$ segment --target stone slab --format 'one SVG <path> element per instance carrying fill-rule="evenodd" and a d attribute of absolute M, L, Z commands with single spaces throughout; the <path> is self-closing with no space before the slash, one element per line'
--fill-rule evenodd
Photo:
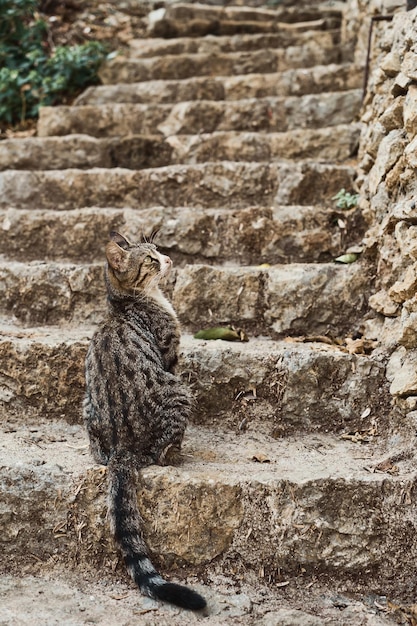
<path fill-rule="evenodd" d="M 196 264 L 188 266 L 178 271 L 172 296 L 173 304 L 181 321 L 185 328 L 197 330 L 205 326 L 237 325 L 256 335 L 268 334 L 274 336 L 320 334 L 336 334 L 352 332 L 367 309 L 367 295 L 370 288 L 370 278 L 364 266 L 360 263 L 350 265 L 326 264 L 290 264 L 266 268 L 258 267 L 215 267 Z"/>
<path fill-rule="evenodd" d="M 199 4 L 176 3 L 163 9 L 158 9 L 148 14 L 148 35 L 161 37 L 202 36 L 210 34 L 221 35 L 230 35 L 246 33 L 267 32 L 279 31 L 293 24 L 303 24 L 305 29 L 314 28 L 335 28 L 340 26 L 341 16 L 340 8 L 322 5 L 321 7 L 275 7 L 271 9 L 264 7 L 251 8 L 243 6 L 218 7 Z"/>
<path fill-rule="evenodd" d="M 302 129 L 279 133 L 238 132 L 231 131 L 162 137 L 158 135 L 133 135 L 99 139 L 86 135 L 68 135 L 56 137 L 34 137 L 23 139 L 11 139 L 0 142 L 0 170 L 11 169 L 60 169 L 71 168 L 88 169 L 94 167 L 119 167 L 133 169 L 151 168 L 183 163 L 190 164 L 221 160 L 242 161 L 273 161 L 285 159 L 319 159 L 323 161 L 341 162 L 356 155 L 360 131 L 360 124 L 346 124 L 314 130 Z"/>
<path fill-rule="evenodd" d="M 129 41 L 129 58 L 144 58 L 156 56 L 179 54 L 215 54 L 222 53 L 255 51 L 261 48 L 279 48 L 303 45 L 312 39 L 318 44 L 325 46 L 339 44 L 340 36 L 340 31 L 301 30 L 290 25 L 281 24 L 278 32 L 255 34 L 241 34 L 234 36 L 220 36 L 208 35 L 204 37 L 178 37 L 174 39 L 158 38 L 134 39 Z"/>
<path fill-rule="evenodd" d="M 376 462 L 371 450 L 360 459 L 351 443 L 324 436 L 290 441 L 277 441 L 258 435 L 226 436 L 201 429 L 188 431 L 184 446 L 184 463 L 177 467 L 150 467 L 143 471 L 143 481 L 137 492 L 147 542 L 163 570 L 183 565 L 187 571 L 208 565 L 215 559 L 222 564 L 222 573 L 259 571 L 260 562 L 266 575 L 273 577 L 293 576 L 303 568 L 308 573 L 355 577 L 357 590 L 367 591 L 374 582 L 391 584 L 391 592 L 406 588 L 410 577 L 415 575 L 414 543 L 410 540 L 415 533 L 415 504 L 410 495 L 415 488 L 415 471 L 411 464 L 399 463 L 399 476 L 391 476 L 367 471 L 363 465 Z M 0 477 L 3 499 L 1 519 L 3 554 L 7 556 L 9 571 L 33 564 L 33 554 L 43 561 L 53 558 L 70 569 L 116 566 L 118 558 L 109 534 L 105 502 L 105 474 L 100 467 L 92 466 L 84 435 L 79 429 L 49 423 L 28 429 L 9 426 L 2 432 Z M 270 461 L 262 463 L 253 460 L 262 453 Z M 395 584 L 391 574 L 395 570 Z"/>
<path fill-rule="evenodd" d="M 159 248 L 173 259 L 175 267 L 190 263 L 206 263 L 210 264 L 233 263 L 255 265 L 300 262 L 316 262 L 331 261 L 343 253 L 347 247 L 359 241 L 367 228 L 359 209 L 348 210 L 326 209 L 317 206 L 288 206 L 271 207 L 255 206 L 236 210 L 220 209 L 202 209 L 194 207 L 154 207 L 142 210 L 128 209 L 90 208 L 62 211 L 27 209 L 0 209 L 0 249 L 7 250 L 8 259 L 24 262 L 37 261 L 103 262 L 104 246 L 112 229 L 121 232 L 133 241 L 139 240 L 142 234 L 149 236 L 153 232 L 158 231 L 156 242 Z"/>
<path fill-rule="evenodd" d="M 167 291 L 172 294 L 173 305 L 184 328 L 195 331 L 203 327 L 231 325 L 240 326 L 253 335 L 267 334 L 272 336 L 326 334 L 337 335 L 355 331 L 362 316 L 367 309 L 367 295 L 371 288 L 369 276 L 365 266 L 359 262 L 349 265 L 332 263 L 314 264 L 290 264 L 264 267 L 260 266 L 214 266 L 195 264 L 175 269 L 170 277 Z M 23 325 L 98 322 L 106 310 L 106 304 L 103 271 L 104 264 L 75 264 L 36 261 L 31 263 L 3 262 L 0 271 L 0 311 L 5 315 L 13 316 Z"/>
<path fill-rule="evenodd" d="M 229 209 L 242 208 L 255 205 L 261 206 L 298 205 L 310 205 L 316 203 L 319 196 L 323 203 L 330 200 L 341 189 L 352 190 L 355 169 L 349 166 L 338 166 L 297 161 L 299 162 L 253 163 L 223 162 L 194 165 L 177 165 L 139 171 L 117 168 L 110 169 L 96 168 L 89 170 L 72 169 L 44 171 L 8 170 L 0 173 L 0 209 L 25 208 L 64 210 L 82 207 L 150 208 L 156 205 L 165 206 L 190 206 L 212 208 L 228 206 Z"/>
<path fill-rule="evenodd" d="M 276 7 L 272 8 L 266 7 L 228 6 L 212 6 L 202 3 L 192 3 L 174 2 L 166 7 L 164 15 L 164 19 L 182 20 L 193 19 L 200 19 L 242 21 L 258 21 L 262 22 L 269 21 L 275 21 L 293 23 L 319 19 L 329 16 L 337 16 L 341 17 L 340 7 L 330 7 L 323 3 L 321 6 L 310 6 Z"/>
<path fill-rule="evenodd" d="M 313 39 L 303 45 L 286 48 L 270 49 L 262 49 L 251 52 L 236 52 L 213 54 L 199 54 L 167 55 L 140 59 L 118 56 L 111 60 L 104 63 L 100 70 L 99 75 L 103 84 L 129 83 L 146 81 L 158 79 L 184 79 L 197 76 L 221 75 L 226 76 L 254 73 L 283 71 L 292 68 L 311 67 L 315 65 L 340 62 L 340 54 L 337 46 L 332 45 L 323 47 Z"/>
<path fill-rule="evenodd" d="M 299 97 L 246 99 L 237 101 L 197 101 L 183 102 L 172 105 L 161 104 L 150 107 L 146 104 L 127 104 L 43 107 L 40 112 L 38 124 L 38 137 L 65 135 L 73 133 L 87 134 L 96 137 L 126 136 L 138 134 L 161 134 L 167 137 L 174 135 L 190 135 L 220 131 L 263 132 L 273 133 L 325 127 L 351 123 L 360 110 L 362 94 L 360 90 L 347 91 L 322 94 L 311 94 Z"/>
<path fill-rule="evenodd" d="M 195 626 L 197 617 L 191 612 L 181 611 L 170 605 L 159 603 L 140 595 L 118 570 L 112 577 L 109 570 L 82 576 L 53 567 L 52 571 L 18 576 L 4 575 L 0 577 L 0 592 L 2 596 L 3 619 L 7 620 L 8 626 L 30 626 L 34 623 L 39 624 L 74 626 L 86 626 L 93 623 L 97 626 L 112 626 L 116 623 L 127 624 L 132 622 L 132 615 L 136 624 L 142 623 L 145 617 L 147 626 Z M 273 626 L 278 623 L 283 626 L 339 626 L 341 609 L 345 626 L 389 626 L 393 622 L 374 606 L 370 597 L 343 597 L 342 602 L 330 587 L 316 589 L 305 596 L 300 589 L 295 603 L 304 608 L 293 608 L 292 603 L 281 594 L 271 594 L 269 587 L 260 581 L 256 584 L 244 583 L 239 585 L 228 582 L 226 590 L 222 576 L 212 577 L 209 585 L 196 582 L 195 577 L 190 576 L 188 581 L 181 576 L 182 581 L 200 592 L 208 600 L 208 609 L 204 617 L 204 623 L 208 626 L 217 626 L 232 621 L 237 626 Z M 342 609 L 337 604 L 345 603 Z"/>
<path fill-rule="evenodd" d="M 158 80 L 127 84 L 93 86 L 86 89 L 76 100 L 75 105 L 94 105 L 124 103 L 138 104 L 147 102 L 152 104 L 198 100 L 238 100 L 246 98 L 297 96 L 328 91 L 341 91 L 361 88 L 363 81 L 363 69 L 350 64 L 330 64 L 300 69 L 293 69 L 277 73 L 251 74 L 230 77 L 220 76 L 195 77 L 181 80 Z"/>
<path fill-rule="evenodd" d="M 376 418 L 381 432 L 387 439 L 391 428 L 395 428 L 397 439 L 402 425 L 392 420 L 388 424 L 390 399 L 383 358 L 349 354 L 336 347 L 323 343 L 288 340 L 276 342 L 251 337 L 248 343 L 197 340 L 185 334 L 182 338 L 179 373 L 190 386 L 196 401 L 193 423 L 216 428 L 220 432 L 259 432 L 279 438 L 297 433 L 330 432 L 334 433 L 367 431 Z M 59 419 L 71 423 L 81 423 L 84 388 L 84 360 L 88 344 L 95 326 L 21 328 L 9 322 L 1 325 L 0 355 L 1 411 L 12 419 L 29 424 L 42 416 L 48 419 Z"/>

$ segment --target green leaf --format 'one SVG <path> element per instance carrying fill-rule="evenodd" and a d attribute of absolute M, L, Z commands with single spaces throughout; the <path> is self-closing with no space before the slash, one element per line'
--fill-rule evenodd
<path fill-rule="evenodd" d="M 101 42 L 90 42 L 77 46 L 60 46 L 51 55 L 48 37 L 48 23 L 35 17 L 40 5 L 39 0 L 0 0 L 0 122 L 15 123 L 25 117 L 37 117 L 40 104 L 57 104 L 67 97 L 78 93 L 86 86 L 99 83 L 98 70 L 108 51 Z"/>
<path fill-rule="evenodd" d="M 355 253 L 347 253 L 336 258 L 335 261 L 336 262 L 344 264 L 349 264 L 355 262 L 359 256 Z"/>
<path fill-rule="evenodd" d="M 359 199 L 359 194 L 353 194 L 348 192 L 343 188 L 339 190 L 339 192 L 332 197 L 333 200 L 337 200 L 336 207 L 342 209 L 350 209 L 356 207 Z"/>

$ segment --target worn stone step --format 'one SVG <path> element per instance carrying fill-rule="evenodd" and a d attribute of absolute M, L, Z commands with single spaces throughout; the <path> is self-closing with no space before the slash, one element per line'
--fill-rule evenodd
<path fill-rule="evenodd" d="M 344 253 L 347 248 L 361 240 L 367 226 L 360 209 L 342 210 L 309 206 L 290 206 L 272 207 L 255 206 L 237 210 L 217 209 L 201 209 L 193 207 L 153 207 L 145 210 L 91 208 L 66 211 L 12 209 L 0 210 L 0 249 L 7 251 L 8 258 L 24 262 L 39 260 L 64 260 L 76 262 L 102 261 L 104 244 L 111 230 L 120 231 L 136 241 L 143 234 L 158 232 L 157 242 L 159 248 L 173 259 L 175 266 L 191 263 L 233 263 L 254 265 L 299 262 L 318 262 L 329 261 Z"/>
<path fill-rule="evenodd" d="M 99 72 L 100 79 L 105 84 L 132 83 L 159 79 L 183 79 L 199 76 L 210 76 L 214 75 L 227 76 L 256 73 L 284 71 L 293 68 L 305 68 L 320 64 L 342 63 L 341 53 L 338 46 L 323 46 L 312 39 L 301 46 L 291 46 L 287 48 L 267 49 L 245 52 L 236 52 L 213 54 L 200 54 L 166 55 L 141 59 L 125 57 L 120 55 L 104 63 Z"/>
<path fill-rule="evenodd" d="M 341 189 L 353 189 L 354 167 L 342 165 L 337 166 L 310 162 L 242 163 L 229 161 L 194 165 L 177 165 L 138 171 L 116 168 L 111 169 L 97 168 L 90 170 L 69 169 L 44 171 L 8 170 L 0 173 L 0 209 L 15 208 L 28 208 L 64 210 L 81 207 L 148 208 L 155 206 L 186 206 L 242 208 L 250 206 L 278 206 L 282 204 L 307 205 L 329 201 Z"/>
<path fill-rule="evenodd" d="M 174 306 L 184 327 L 195 330 L 209 326 L 224 325 L 229 323 L 239 326 L 256 335 L 266 334 L 274 336 L 317 334 L 344 334 L 355 329 L 361 317 L 367 309 L 367 298 L 370 287 L 370 276 L 360 263 L 342 267 L 337 264 L 292 264 L 267 268 L 249 267 L 213 267 L 199 264 L 187 266 L 178 272 L 172 297 Z"/>
<path fill-rule="evenodd" d="M 266 7 L 228 6 L 213 6 L 203 3 L 190 3 L 176 2 L 167 5 L 162 12 L 158 10 L 158 15 L 153 17 L 163 16 L 166 19 L 180 20 L 199 19 L 240 21 L 281 22 L 294 23 L 320 19 L 324 17 L 342 17 L 341 7 L 332 7 L 325 3 L 318 6 Z M 156 21 L 151 18 L 150 21 Z"/>
<path fill-rule="evenodd" d="M 399 438 L 405 427 L 390 412 L 391 398 L 385 374 L 385 361 L 382 354 L 368 355 L 352 354 L 335 345 L 289 340 L 274 341 L 264 338 L 249 338 L 249 342 L 205 341 L 182 335 L 179 373 L 190 386 L 195 398 L 194 424 L 213 427 L 219 431 L 263 433 L 278 438 L 302 433 L 329 432 L 336 434 L 365 431 L 376 421 L 379 434 L 388 437 L 392 429 Z M 82 423 L 82 403 L 84 391 L 84 362 L 88 344 L 95 326 L 70 327 L 66 325 L 24 328 L 4 319 L 0 326 L 0 374 L 1 388 L 0 405 L 3 414 L 11 419 L 28 424 L 42 416 L 48 419 L 60 419 L 73 424 Z"/>
<path fill-rule="evenodd" d="M 332 31 L 341 29 L 341 20 L 339 16 L 329 16 L 301 22 L 288 23 L 279 21 L 249 19 L 233 20 L 190 19 L 185 21 L 161 18 L 154 21 L 150 24 L 147 32 L 148 36 L 156 38 L 193 38 L 211 36 L 226 36 L 230 37 L 251 34 L 263 34 L 280 33 L 292 26 L 294 31 L 307 31 L 314 32 L 326 30 Z M 348 45 L 347 52 L 350 56 L 351 50 Z"/>
<path fill-rule="evenodd" d="M 0 171 L 8 169 L 35 169 L 40 170 L 73 168 L 88 169 L 95 167 L 122 167 L 136 170 L 178 164 L 192 164 L 219 160 L 268 162 L 286 159 L 312 159 L 339 162 L 349 159 L 356 154 L 360 135 L 361 124 L 345 124 L 319 129 L 306 129 L 277 133 L 223 131 L 193 135 L 179 135 L 164 137 L 160 135 L 131 135 L 123 137 L 99 138 L 76 134 L 53 137 L 32 137 L 18 140 L 12 139 L 0 142 Z"/>
<path fill-rule="evenodd" d="M 367 306 L 367 296 L 371 287 L 369 274 L 361 262 L 346 266 L 334 263 L 320 264 L 289 264 L 266 267 L 232 266 L 223 267 L 195 264 L 176 269 L 173 273 L 168 291 L 172 293 L 173 304 L 184 327 L 194 331 L 209 326 L 234 324 L 255 335 L 270 334 L 274 336 L 324 334 L 343 334 L 355 329 Z M 102 264 L 79 265 L 55 262 L 40 262 L 24 263 L 3 261 L 0 271 L 0 313 L 13 316 L 24 325 L 96 322 L 103 316 L 106 307 Z"/>
<path fill-rule="evenodd" d="M 229 35 L 262 32 L 273 32 L 282 28 L 282 23 L 296 24 L 301 22 L 305 29 L 309 28 L 309 22 L 313 22 L 316 28 L 336 28 L 340 26 L 342 16 L 340 8 L 331 7 L 324 5 L 317 7 L 279 7 L 269 8 L 263 7 L 257 8 L 240 6 L 236 7 L 217 7 L 200 4 L 176 3 L 148 14 L 148 34 L 157 37 L 202 36 L 210 34 L 219 35 Z"/>
<path fill-rule="evenodd" d="M 173 39 L 160 38 L 140 39 L 129 40 L 129 58 L 143 58 L 166 55 L 195 54 L 216 54 L 223 53 L 256 51 L 262 48 L 280 48 L 303 45 L 313 38 L 317 44 L 325 46 L 336 45 L 340 44 L 340 30 L 329 31 L 301 30 L 290 24 L 281 24 L 279 32 L 258 34 L 243 34 L 232 36 L 217 36 L 209 35 L 205 37 L 185 37 Z"/>
<path fill-rule="evenodd" d="M 119 569 L 114 573 L 107 568 L 87 573 L 83 571 L 79 576 L 66 568 L 46 566 L 42 568 L 25 568 L 25 572 L 7 573 L 0 577 L 3 619 L 13 624 L 26 625 L 29 614 L 33 624 L 46 624 L 63 623 L 67 626 L 86 626 L 93 623 L 97 626 L 111 626 L 132 623 L 132 616 L 152 615 L 152 621 L 147 616 L 146 621 L 147 626 L 196 626 L 196 617 L 191 611 L 179 611 L 170 605 L 159 603 L 141 595 Z M 317 585 L 316 579 L 304 576 L 301 582 L 294 578 L 290 582 L 291 595 L 284 592 L 272 596 L 268 582 L 257 579 L 255 584 L 247 579 L 235 583 L 229 578 L 225 586 L 223 575 L 213 573 L 208 580 L 206 567 L 206 578 L 204 586 L 193 574 L 192 568 L 188 577 L 182 572 L 179 580 L 203 594 L 208 603 L 207 615 L 203 616 L 205 626 L 232 623 L 236 626 L 267 626 L 273 623 L 283 626 L 320 626 L 324 623 L 328 626 L 340 626 L 340 614 L 343 610 L 343 626 L 356 626 L 361 623 L 370 626 L 392 626 L 392 620 L 385 615 L 386 609 L 381 603 L 381 611 L 375 608 L 375 594 L 336 595 L 331 580 L 324 585 Z M 172 572 L 172 579 L 178 579 L 178 572 Z"/>
<path fill-rule="evenodd" d="M 158 80 L 127 84 L 93 86 L 86 89 L 76 100 L 75 105 L 94 105 L 124 103 L 138 104 L 145 103 L 158 104 L 196 100 L 238 100 L 246 98 L 297 96 L 328 91 L 341 91 L 361 88 L 363 84 L 363 68 L 349 64 L 331 64 L 299 69 L 293 69 L 276 73 L 248 74 L 240 76 L 195 77 L 182 80 Z"/>
<path fill-rule="evenodd" d="M 65 135 L 73 133 L 80 133 L 98 137 L 120 136 L 140 134 L 161 134 L 165 135 L 212 133 L 216 131 L 230 131 L 283 132 L 306 128 L 310 129 L 351 123 L 360 111 L 362 95 L 361 89 L 340 92 L 321 94 L 311 94 L 299 97 L 255 98 L 236 101 L 195 101 L 183 102 L 172 105 L 162 104 L 151 107 L 146 104 L 128 104 L 43 107 L 40 112 L 38 124 L 38 133 L 39 137 Z"/>
<path fill-rule="evenodd" d="M 412 494 L 415 489 L 415 469 L 410 461 L 398 461 L 398 476 L 373 472 L 371 468 L 381 459 L 372 448 L 359 450 L 356 444 L 321 435 L 286 441 L 275 441 L 255 433 L 226 436 L 216 430 L 188 429 L 184 445 L 184 463 L 177 467 L 151 467 L 144 469 L 142 483 L 138 490 L 138 503 L 143 520 L 145 537 L 162 570 L 181 566 L 189 573 L 213 569 L 215 560 L 224 575 L 260 575 L 259 568 L 262 563 L 262 575 L 280 581 L 296 576 L 325 574 L 339 580 L 350 580 L 356 592 L 388 585 L 392 594 L 406 591 L 416 574 L 415 559 L 416 506 Z M 0 478 L 2 490 L 2 522 L 3 551 L 10 571 L 33 566 L 34 557 L 44 561 L 52 559 L 67 570 L 82 571 L 94 568 L 114 569 L 118 559 L 106 520 L 106 482 L 103 467 L 93 466 L 86 445 L 86 438 L 81 429 L 48 422 L 31 429 L 3 426 Z M 269 462 L 256 462 L 255 458 L 266 458 Z"/>

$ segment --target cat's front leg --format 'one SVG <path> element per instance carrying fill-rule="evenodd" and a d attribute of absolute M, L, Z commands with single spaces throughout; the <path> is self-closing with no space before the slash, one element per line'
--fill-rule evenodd
<path fill-rule="evenodd" d="M 159 465 L 168 465 L 177 466 L 181 464 L 183 460 L 183 455 L 181 452 L 181 444 L 174 444 L 172 443 L 167 446 L 162 452 L 159 457 L 158 462 Z"/>

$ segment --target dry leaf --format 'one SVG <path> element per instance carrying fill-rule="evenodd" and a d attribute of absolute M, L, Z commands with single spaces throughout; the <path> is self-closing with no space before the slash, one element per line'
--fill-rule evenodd
<path fill-rule="evenodd" d="M 400 472 L 398 466 L 394 465 L 390 458 L 386 460 L 381 462 L 375 466 L 373 472 L 378 472 L 387 473 L 392 475 L 396 475 Z"/>
<path fill-rule="evenodd" d="M 370 428 L 366 430 L 360 431 L 351 432 L 342 434 L 340 437 L 343 440 L 349 440 L 355 443 L 369 443 L 373 437 L 377 435 L 378 433 L 376 425 L 375 425 Z"/>
<path fill-rule="evenodd" d="M 308 335 L 310 336 L 287 337 L 286 336 L 285 341 L 289 342 L 300 343 L 307 343 L 311 342 L 324 343 L 330 345 L 339 345 L 332 339 L 324 335 Z"/>
<path fill-rule="evenodd" d="M 412 626 L 417 626 L 417 604 L 409 605 L 398 605 L 388 601 L 387 606 L 389 611 L 389 615 L 392 615 L 396 620 L 401 619 L 402 621 L 396 623 L 406 623 Z M 405 618 L 406 622 L 403 621 Z"/>
<path fill-rule="evenodd" d="M 248 337 L 245 332 L 241 329 L 236 329 L 231 326 L 227 327 L 214 327 L 206 329 L 201 330 L 194 334 L 194 338 L 198 339 L 211 340 L 216 340 L 218 339 L 228 341 L 239 341 L 246 342 L 248 341 Z"/>
<path fill-rule="evenodd" d="M 346 346 L 349 354 L 369 354 L 373 349 L 377 347 L 378 342 L 374 340 L 364 339 L 366 338 L 353 339 L 348 336 L 345 340 Z"/>
<path fill-rule="evenodd" d="M 262 463 L 270 463 L 270 459 L 265 455 L 261 453 L 258 453 L 253 456 L 251 460 L 255 462 Z"/>

